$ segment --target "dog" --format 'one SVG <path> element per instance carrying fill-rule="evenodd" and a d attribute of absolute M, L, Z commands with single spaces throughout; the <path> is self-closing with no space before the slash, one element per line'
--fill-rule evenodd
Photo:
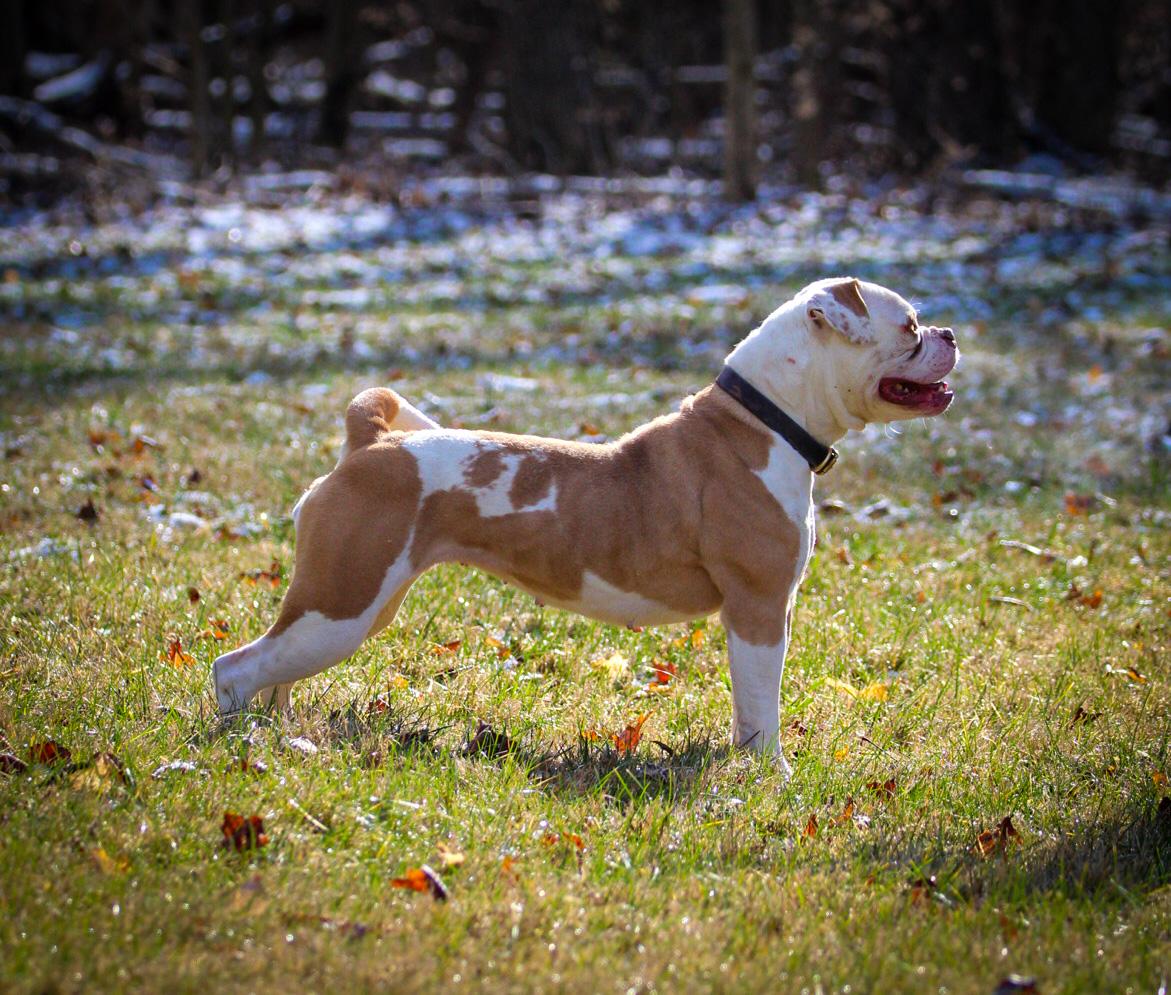
<path fill-rule="evenodd" d="M 849 277 L 811 283 L 777 310 L 732 350 L 716 383 L 685 399 L 678 410 L 604 445 L 442 427 L 389 388 L 365 389 L 347 407 L 345 445 L 334 471 L 314 482 L 293 509 L 296 537 L 295 569 L 278 617 L 265 635 L 214 661 L 214 685 L 221 713 L 238 713 L 259 693 L 267 704 L 288 707 L 290 686 L 349 657 L 366 638 L 389 626 L 414 579 L 436 564 L 458 560 L 497 575 L 546 603 L 604 621 L 633 627 L 680 622 L 718 612 L 726 631 L 733 701 L 732 743 L 772 756 L 788 777 L 779 742 L 779 695 L 794 600 L 814 544 L 813 480 L 838 458 L 830 444 L 869 423 L 938 415 L 950 406 L 954 394 L 944 380 L 959 359 L 952 329 L 921 326 L 912 305 L 890 290 Z"/>

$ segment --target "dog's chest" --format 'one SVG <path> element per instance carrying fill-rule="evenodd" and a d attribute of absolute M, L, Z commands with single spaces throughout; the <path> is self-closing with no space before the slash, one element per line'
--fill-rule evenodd
<path fill-rule="evenodd" d="M 764 468 L 756 472 L 770 493 L 796 527 L 798 538 L 793 586 L 789 593 L 791 598 L 800 583 L 812 551 L 815 535 L 815 520 L 812 493 L 813 476 L 806 462 L 792 447 L 782 440 L 774 439 L 770 448 L 768 461 Z"/>

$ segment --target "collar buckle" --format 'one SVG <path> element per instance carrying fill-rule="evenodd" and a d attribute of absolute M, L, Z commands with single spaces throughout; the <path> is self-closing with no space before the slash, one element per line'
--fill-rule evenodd
<path fill-rule="evenodd" d="M 829 472 L 837 462 L 839 457 L 838 451 L 833 447 L 829 447 L 824 459 L 817 465 L 811 468 L 813 473 L 820 476 Z"/>

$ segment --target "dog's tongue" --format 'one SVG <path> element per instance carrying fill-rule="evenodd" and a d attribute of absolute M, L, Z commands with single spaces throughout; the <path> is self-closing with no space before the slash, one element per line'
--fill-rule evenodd
<path fill-rule="evenodd" d="M 946 382 L 923 384 L 914 381 L 897 378 L 883 378 L 879 383 L 879 395 L 885 400 L 896 405 L 916 406 L 936 401 L 948 391 Z"/>

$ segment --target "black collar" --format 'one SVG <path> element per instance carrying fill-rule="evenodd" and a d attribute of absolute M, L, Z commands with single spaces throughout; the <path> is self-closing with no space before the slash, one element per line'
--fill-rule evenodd
<path fill-rule="evenodd" d="M 829 471 L 838 460 L 838 452 L 833 447 L 823 445 L 745 379 L 726 365 L 716 379 L 716 384 L 766 425 L 785 439 L 808 463 L 813 473 L 821 475 Z"/>

